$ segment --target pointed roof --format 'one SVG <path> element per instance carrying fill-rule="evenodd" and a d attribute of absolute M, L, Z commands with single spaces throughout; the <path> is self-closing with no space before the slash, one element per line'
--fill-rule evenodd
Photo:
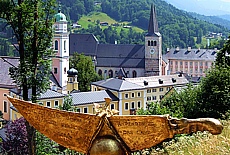
<path fill-rule="evenodd" d="M 150 17 L 149 21 L 148 32 L 147 36 L 151 36 L 155 35 L 159 36 L 160 35 L 158 27 L 158 24 L 156 16 L 156 7 L 152 4 L 151 6 Z"/>

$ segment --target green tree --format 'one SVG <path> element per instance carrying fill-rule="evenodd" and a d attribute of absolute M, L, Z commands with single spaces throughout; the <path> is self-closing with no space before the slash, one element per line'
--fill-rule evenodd
<path fill-rule="evenodd" d="M 41 0 L 19 0 L 15 1 L 11 0 L 1 0 L 0 4 L 2 8 L 0 11 L 0 18 L 5 19 L 7 23 L 12 29 L 19 46 L 17 49 L 19 53 L 20 59 L 20 63 L 17 69 L 16 67 L 10 67 L 10 74 L 13 79 L 18 86 L 22 88 L 24 100 L 29 100 L 28 94 L 28 90 L 32 88 L 32 102 L 36 102 L 38 96 L 48 88 L 49 84 L 49 77 L 51 65 L 50 61 L 50 57 L 53 53 L 52 49 L 50 48 L 53 35 L 53 28 L 52 30 L 54 12 L 55 0 L 49 0 L 45 1 Z M 29 154 L 35 154 L 35 148 L 34 139 L 35 131 L 32 126 L 31 127 L 27 121 L 26 123 L 28 138 Z"/>
<path fill-rule="evenodd" d="M 78 70 L 78 74 L 79 90 L 82 91 L 88 91 L 90 90 L 90 86 L 91 82 L 92 82 L 96 81 L 100 79 L 99 75 L 95 72 L 95 67 L 91 57 L 83 55 L 84 54 L 78 54 L 76 51 L 71 58 L 70 56 L 70 67 L 74 68 Z"/>

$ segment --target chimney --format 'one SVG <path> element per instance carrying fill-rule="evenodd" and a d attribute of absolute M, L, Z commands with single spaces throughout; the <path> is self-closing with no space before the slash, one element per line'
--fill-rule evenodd
<path fill-rule="evenodd" d="M 168 47 L 166 52 L 168 53 L 170 51 L 170 47 L 169 49 Z"/>
<path fill-rule="evenodd" d="M 172 82 L 175 83 L 176 81 L 176 79 L 174 78 L 172 78 Z"/>
<path fill-rule="evenodd" d="M 188 47 L 188 50 L 186 51 L 190 52 L 191 51 L 191 47 Z"/>
<path fill-rule="evenodd" d="M 163 80 L 161 79 L 159 79 L 159 84 L 163 84 Z"/>
<path fill-rule="evenodd" d="M 176 50 L 178 53 L 180 49 L 179 48 L 178 46 L 176 49 Z"/>
<path fill-rule="evenodd" d="M 146 81 L 144 81 L 144 86 L 147 86 L 148 84 L 148 82 Z"/>

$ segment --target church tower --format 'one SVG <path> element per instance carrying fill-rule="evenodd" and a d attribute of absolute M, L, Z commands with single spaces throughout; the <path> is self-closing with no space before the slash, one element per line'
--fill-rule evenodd
<path fill-rule="evenodd" d="M 64 87 L 67 85 L 68 78 L 67 76 L 67 72 L 69 69 L 69 34 L 67 30 L 67 23 L 66 16 L 62 13 L 61 12 L 60 6 L 59 5 L 59 10 L 57 14 L 55 16 L 55 20 L 54 27 L 55 31 L 53 41 L 53 46 L 55 53 L 55 55 L 53 59 L 52 60 L 52 70 L 54 75 L 58 81 L 61 86 Z"/>
<path fill-rule="evenodd" d="M 154 5 L 151 5 L 150 17 L 149 21 L 148 32 L 146 36 L 145 37 L 145 76 L 158 76 L 162 75 L 162 38 L 160 32 L 159 34 L 158 23 L 156 17 L 156 9 Z"/>

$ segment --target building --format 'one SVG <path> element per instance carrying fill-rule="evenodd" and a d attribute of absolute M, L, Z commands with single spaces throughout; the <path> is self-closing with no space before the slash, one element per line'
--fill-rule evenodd
<path fill-rule="evenodd" d="M 119 102 L 118 107 L 115 108 L 121 112 L 118 114 L 123 115 L 127 115 L 132 114 L 132 111 L 140 108 L 144 108 L 145 109 L 148 103 L 151 102 L 157 102 L 161 100 L 167 92 L 168 92 L 174 87 L 182 87 L 186 86 L 189 82 L 183 74 L 173 74 L 175 75 L 157 76 L 142 77 L 132 78 L 123 78 L 125 79 L 112 78 L 100 81 L 94 82 L 92 83 L 91 90 L 94 91 L 108 90 L 112 92 L 118 98 Z"/>
<path fill-rule="evenodd" d="M 71 56 L 74 52 L 83 53 L 88 56 L 91 56 L 95 63 L 95 67 L 98 74 L 101 75 L 112 78 L 113 77 L 117 77 L 117 74 L 122 67 L 127 77 L 156 76 L 162 75 L 162 37 L 160 33 L 159 34 L 158 23 L 156 17 L 156 8 L 152 5 L 151 7 L 148 31 L 145 37 L 145 45 L 131 44 L 125 44 L 127 45 L 121 44 L 100 44 L 96 37 L 92 34 L 70 34 L 69 38 L 70 40 L 70 54 Z"/>
<path fill-rule="evenodd" d="M 61 12 L 60 7 L 59 10 L 57 14 L 55 16 L 55 21 L 54 25 L 55 31 L 53 41 L 53 48 L 56 53 L 54 58 L 52 58 L 52 71 L 54 75 L 58 81 L 60 85 L 63 89 L 61 90 L 65 91 L 65 87 L 67 84 L 67 72 L 69 69 L 69 33 L 67 30 L 67 23 L 66 16 L 62 13 Z"/>
<path fill-rule="evenodd" d="M 8 120 L 10 119 L 10 103 L 7 98 L 6 96 L 9 95 L 10 89 L 15 88 L 16 88 L 16 85 L 10 77 L 9 74 L 9 68 L 11 67 L 18 66 L 18 58 L 10 57 L 1 57 L 0 60 L 0 69 L 1 67 L 0 76 L 0 111 L 2 111 L 3 115 L 3 119 Z"/>
<path fill-rule="evenodd" d="M 167 63 L 168 74 L 174 74 L 178 72 L 181 72 L 186 73 L 192 76 L 193 77 L 203 77 L 205 76 L 208 69 L 211 68 L 211 67 L 214 62 L 216 57 L 217 51 L 215 48 L 214 50 L 208 49 L 191 49 L 190 47 L 187 49 L 178 49 L 180 48 L 172 49 L 168 50 L 166 54 L 162 56 L 164 57 L 163 58 Z"/>

